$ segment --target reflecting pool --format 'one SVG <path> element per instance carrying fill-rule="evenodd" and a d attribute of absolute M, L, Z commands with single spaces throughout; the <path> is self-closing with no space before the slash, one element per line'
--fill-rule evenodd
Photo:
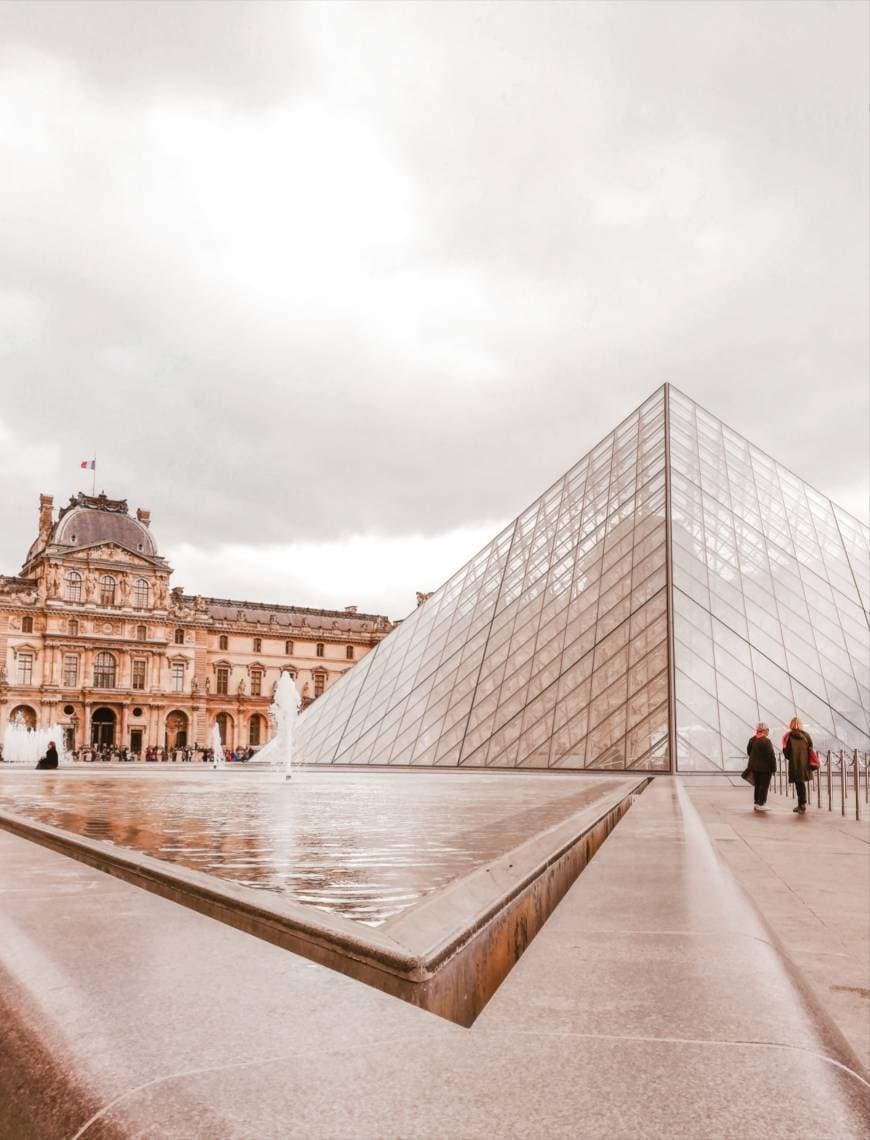
<path fill-rule="evenodd" d="M 275 784 L 265 773 L 219 772 L 137 774 L 120 771 L 87 774 L 76 772 L 0 772 L 0 808 L 93 839 L 100 839 L 250 887 L 284 894 L 298 901 L 376 927 L 456 879 L 596 801 L 626 781 L 589 775 L 347 772 L 300 771 L 291 784 Z"/>

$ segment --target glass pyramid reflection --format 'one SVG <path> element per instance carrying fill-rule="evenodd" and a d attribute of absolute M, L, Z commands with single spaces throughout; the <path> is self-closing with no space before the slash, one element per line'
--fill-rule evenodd
<path fill-rule="evenodd" d="M 867 748 L 870 708 L 868 602 L 870 531 L 669 385 L 665 385 L 597 445 L 302 715 L 297 730 L 297 756 L 308 763 L 668 770 L 742 768 L 746 740 L 760 717 L 770 723 L 774 739 L 793 715 L 802 715 L 818 748 Z"/>

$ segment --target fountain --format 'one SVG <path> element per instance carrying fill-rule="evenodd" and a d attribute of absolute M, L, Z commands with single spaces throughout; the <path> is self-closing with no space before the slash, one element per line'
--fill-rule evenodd
<path fill-rule="evenodd" d="M 213 764 L 214 768 L 221 768 L 225 767 L 225 755 L 218 725 L 216 722 L 212 729 L 211 740 L 211 745 L 213 756 Z"/>
<path fill-rule="evenodd" d="M 64 747 L 65 734 L 62 726 L 55 724 L 42 729 L 29 727 L 19 712 L 6 726 L 3 742 L 3 758 L 5 762 L 24 767 L 35 768 L 38 760 L 44 756 L 50 742 L 54 741 L 58 752 L 59 764 L 63 763 L 66 758 Z"/>
<path fill-rule="evenodd" d="M 282 672 L 276 687 L 275 695 L 269 712 L 276 729 L 273 739 L 257 752 L 256 763 L 269 763 L 279 771 L 283 782 L 291 779 L 292 772 L 294 727 L 300 704 L 300 696 L 295 684 L 287 672 Z"/>

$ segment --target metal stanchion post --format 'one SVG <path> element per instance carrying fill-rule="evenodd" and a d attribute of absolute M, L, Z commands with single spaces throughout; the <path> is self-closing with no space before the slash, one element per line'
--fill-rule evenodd
<path fill-rule="evenodd" d="M 840 778 L 841 804 L 841 812 L 842 816 L 846 816 L 846 771 L 844 753 L 840 749 L 839 754 Z"/>
<path fill-rule="evenodd" d="M 858 752 L 856 748 L 853 755 L 853 773 L 855 788 L 855 817 L 859 822 L 861 818 L 860 805 L 860 790 Z"/>
<path fill-rule="evenodd" d="M 817 798 L 817 808 L 821 810 L 821 767 L 817 767 L 815 771 Z"/>
<path fill-rule="evenodd" d="M 832 811 L 832 783 L 831 760 L 831 753 L 828 749 L 826 756 L 827 787 L 828 799 L 828 808 L 829 812 Z"/>

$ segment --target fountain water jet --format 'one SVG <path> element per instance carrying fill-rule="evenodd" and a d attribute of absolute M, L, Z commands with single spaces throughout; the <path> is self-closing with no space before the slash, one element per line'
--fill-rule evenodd
<path fill-rule="evenodd" d="M 54 741 L 58 754 L 59 766 L 67 758 L 64 747 L 65 736 L 63 727 L 57 724 L 51 725 L 45 728 L 29 728 L 21 714 L 17 714 L 6 726 L 3 742 L 3 757 L 6 762 L 20 766 L 35 767 L 37 762 L 45 755 L 49 742 Z"/>
<path fill-rule="evenodd" d="M 216 722 L 212 729 L 211 740 L 211 745 L 213 756 L 213 764 L 214 768 L 221 768 L 225 767 L 225 755 L 218 725 Z"/>
<path fill-rule="evenodd" d="M 300 696 L 295 684 L 287 672 L 282 672 L 276 687 L 275 695 L 269 713 L 276 730 L 273 738 L 256 753 L 256 763 L 269 763 L 279 771 L 283 782 L 291 779 L 293 758 L 293 741 L 295 721 L 300 707 Z"/>

